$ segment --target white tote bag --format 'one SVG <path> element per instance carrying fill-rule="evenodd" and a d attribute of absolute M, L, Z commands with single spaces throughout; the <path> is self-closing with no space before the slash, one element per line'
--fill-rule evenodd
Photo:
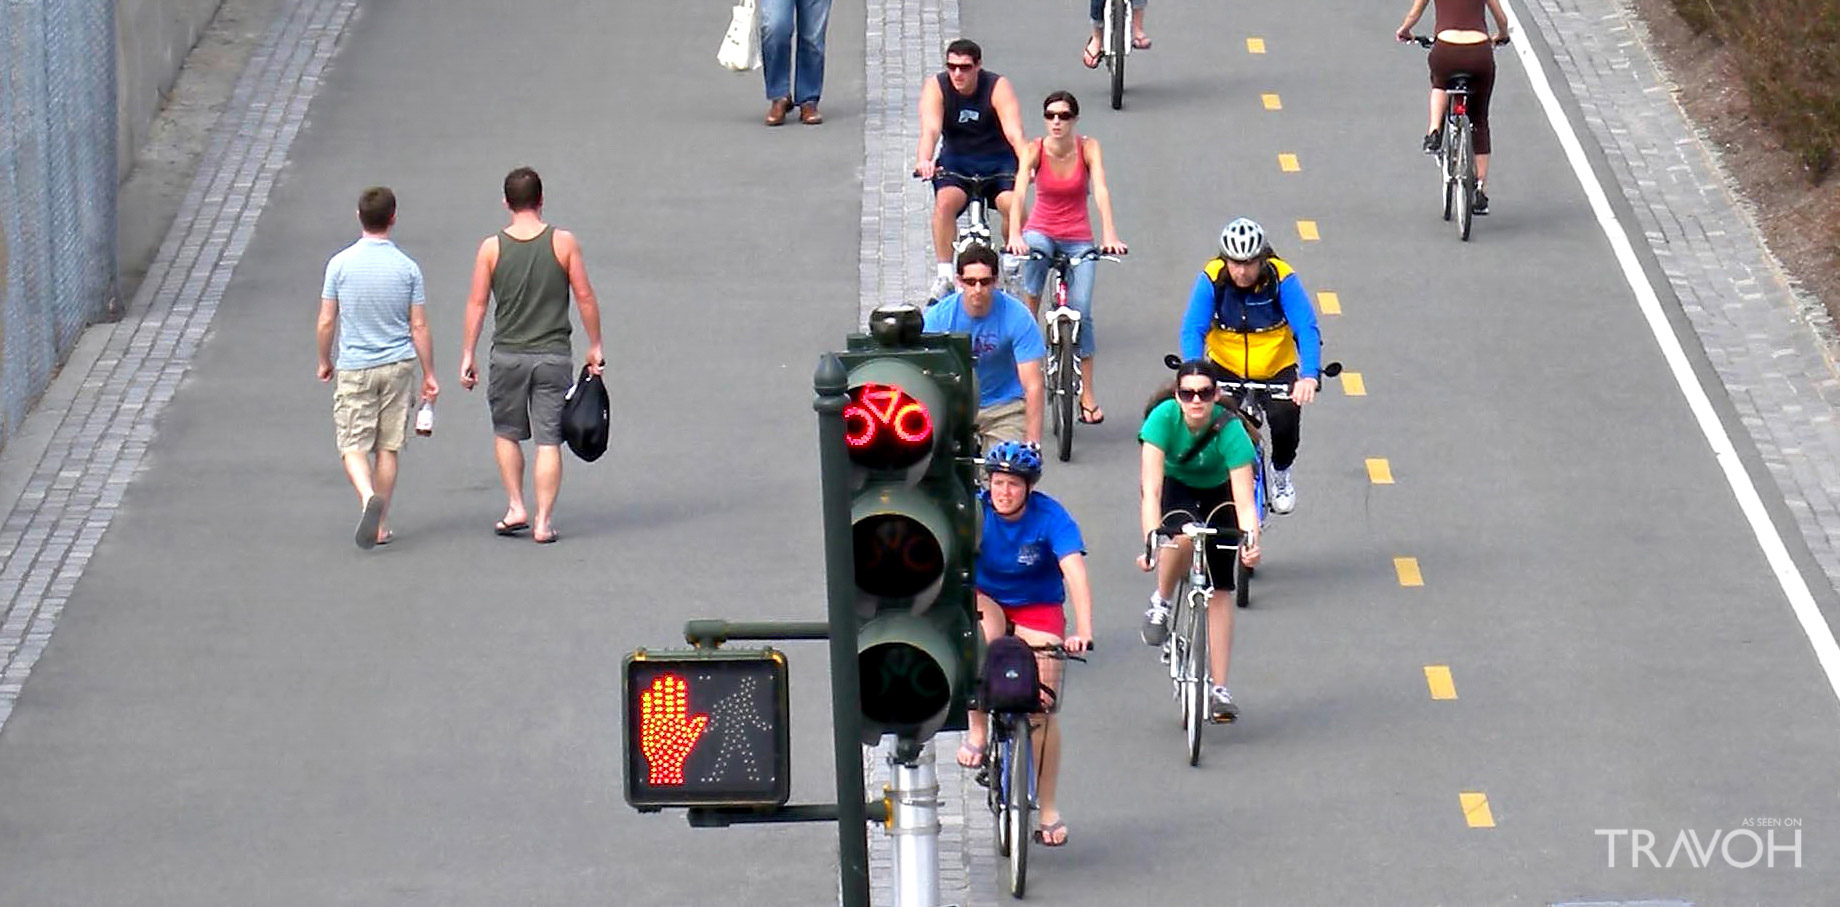
<path fill-rule="evenodd" d="M 755 0 L 741 0 L 732 10 L 731 21 L 723 39 L 717 55 L 718 63 L 729 70 L 739 73 L 759 68 L 761 64 L 760 48 L 759 15 Z"/>

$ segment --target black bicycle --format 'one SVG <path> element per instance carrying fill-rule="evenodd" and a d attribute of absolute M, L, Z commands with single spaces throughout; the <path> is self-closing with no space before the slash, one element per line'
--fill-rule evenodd
<path fill-rule="evenodd" d="M 1057 644 L 1028 647 L 1040 658 L 1062 666 L 1053 685 L 1040 681 L 1040 696 L 1034 707 L 991 711 L 989 716 L 990 734 L 985 765 L 977 780 L 987 786 L 987 802 L 995 822 L 995 842 L 998 855 L 1008 858 L 1000 868 L 1005 887 L 1013 898 L 1022 899 L 1026 890 L 1027 855 L 1031 832 L 1031 813 L 1037 808 L 1039 775 L 1032 738 L 1036 716 L 1058 713 L 1065 696 L 1065 661 L 1086 661 Z"/>
<path fill-rule="evenodd" d="M 1094 248 L 1070 257 L 1059 250 L 1051 255 L 1034 249 L 1027 257 L 1031 260 L 1049 260 L 1049 269 L 1040 297 L 1049 304 L 1044 314 L 1044 334 L 1049 348 L 1044 373 L 1044 383 L 1052 420 L 1052 429 L 1057 440 L 1057 457 L 1062 462 L 1070 461 L 1074 431 L 1083 391 L 1083 380 L 1078 363 L 1077 346 L 1083 326 L 1080 313 L 1067 303 L 1067 278 L 1075 266 L 1090 260 L 1121 261 L 1117 255 L 1105 254 Z"/>

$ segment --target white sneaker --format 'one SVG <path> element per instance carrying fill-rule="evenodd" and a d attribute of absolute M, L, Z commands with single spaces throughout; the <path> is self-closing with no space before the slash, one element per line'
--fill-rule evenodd
<path fill-rule="evenodd" d="M 1212 716 L 1214 721 L 1225 723 L 1229 723 L 1235 720 L 1238 716 L 1239 711 L 1227 688 L 1222 686 L 1214 686 L 1211 695 Z"/>
<path fill-rule="evenodd" d="M 1168 637 L 1168 619 L 1170 611 L 1169 604 L 1153 593 L 1150 600 L 1150 606 L 1146 611 L 1141 636 L 1145 644 L 1151 646 L 1161 646 Z"/>
<path fill-rule="evenodd" d="M 956 291 L 956 284 L 952 277 L 945 275 L 937 275 L 929 291 L 929 301 L 936 301 L 942 299 Z"/>
<path fill-rule="evenodd" d="M 1289 469 L 1275 470 L 1272 477 L 1272 510 L 1279 514 L 1288 514 L 1294 510 L 1297 493 Z"/>

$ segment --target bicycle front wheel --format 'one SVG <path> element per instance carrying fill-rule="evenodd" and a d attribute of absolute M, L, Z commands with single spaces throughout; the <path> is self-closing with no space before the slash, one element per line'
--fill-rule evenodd
<path fill-rule="evenodd" d="M 1009 758 L 1004 755 L 1009 745 L 1007 739 L 1001 739 L 996 726 L 1001 719 L 993 714 L 989 719 L 992 739 L 989 743 L 991 757 L 987 763 L 988 779 L 987 797 L 994 824 L 993 844 L 999 857 L 1007 857 L 1010 851 L 1008 815 L 1008 798 L 1005 786 L 1008 776 Z"/>
<path fill-rule="evenodd" d="M 1191 630 L 1193 634 L 1188 647 L 1189 662 L 1186 672 L 1190 678 L 1185 704 L 1189 710 L 1186 716 L 1188 761 L 1190 766 L 1198 765 L 1202 744 L 1202 730 L 1208 722 L 1209 694 L 1207 663 L 1207 614 L 1205 608 L 1196 608 Z"/>
<path fill-rule="evenodd" d="M 1006 784 L 1007 790 L 1006 805 L 1009 845 L 1005 884 L 1012 898 L 1022 899 L 1026 890 L 1027 857 L 1030 835 L 1031 808 L 1032 752 L 1028 717 L 1018 715 L 1013 720 L 1016 726 L 1012 736 L 1011 757 L 1008 762 Z"/>
<path fill-rule="evenodd" d="M 1476 190 L 1476 166 L 1473 148 L 1472 126 L 1466 118 L 1459 118 L 1456 133 L 1457 142 L 1456 155 L 1456 216 L 1460 239 L 1465 242 L 1470 238 L 1473 216 L 1474 195 Z"/>
<path fill-rule="evenodd" d="M 1053 354 L 1058 378 L 1053 389 L 1054 418 L 1058 439 L 1058 459 L 1063 462 L 1069 461 L 1072 453 L 1074 426 L 1076 421 L 1075 412 L 1078 397 L 1073 376 L 1078 366 L 1075 361 L 1072 338 L 1066 336 L 1064 324 Z"/>
<path fill-rule="evenodd" d="M 1111 75 L 1111 107 L 1115 110 L 1121 109 L 1124 91 L 1124 79 L 1130 16 L 1127 0 L 1110 0 L 1110 32 L 1107 36 L 1108 44 L 1107 52 Z"/>

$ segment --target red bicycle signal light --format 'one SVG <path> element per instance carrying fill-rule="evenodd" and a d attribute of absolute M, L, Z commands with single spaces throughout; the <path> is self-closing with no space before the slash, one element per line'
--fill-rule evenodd
<path fill-rule="evenodd" d="M 924 461 L 933 451 L 935 439 L 933 414 L 926 404 L 898 385 L 869 382 L 849 389 L 850 401 L 844 410 L 845 438 L 853 463 L 870 469 L 883 470 L 906 469 Z"/>

